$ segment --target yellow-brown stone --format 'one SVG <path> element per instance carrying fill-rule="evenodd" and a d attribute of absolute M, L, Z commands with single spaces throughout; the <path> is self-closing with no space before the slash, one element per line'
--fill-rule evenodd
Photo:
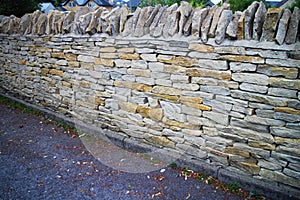
<path fill-rule="evenodd" d="M 113 59 L 118 58 L 118 55 L 115 53 L 100 53 L 100 58 Z"/>
<path fill-rule="evenodd" d="M 245 15 L 245 11 L 244 11 L 241 16 L 239 20 L 238 21 L 238 26 L 237 35 L 237 39 L 242 40 L 244 39 L 244 23 Z"/>
<path fill-rule="evenodd" d="M 138 106 L 138 105 L 133 103 L 120 101 L 118 103 L 121 109 L 122 110 L 133 113 L 136 113 Z"/>
<path fill-rule="evenodd" d="M 110 67 L 114 67 L 114 61 L 111 59 L 97 58 L 95 58 L 94 61 L 95 65 L 96 64 L 102 65 Z"/>
<path fill-rule="evenodd" d="M 296 115 L 300 115 L 300 110 L 298 110 L 293 108 L 285 107 L 275 107 L 274 110 L 276 112 L 280 112 L 290 114 Z"/>
<path fill-rule="evenodd" d="M 179 98 L 179 96 L 170 95 L 156 94 L 151 94 L 151 96 L 155 98 L 168 100 L 174 102 L 178 102 Z"/>
<path fill-rule="evenodd" d="M 130 89 L 144 92 L 151 92 L 152 88 L 152 87 L 149 86 L 144 84 L 137 83 L 133 83 L 132 86 L 132 88 Z"/>
<path fill-rule="evenodd" d="M 90 88 L 90 83 L 86 81 L 80 81 L 80 86 L 84 88 Z"/>
<path fill-rule="evenodd" d="M 210 111 L 213 109 L 209 106 L 207 106 L 203 104 L 199 104 L 190 102 L 181 102 L 185 105 L 199 110 L 206 111 Z"/>
<path fill-rule="evenodd" d="M 167 119 L 168 118 L 163 118 L 162 122 L 167 125 L 173 127 L 190 129 L 195 130 L 199 130 L 200 128 L 200 126 L 188 124 L 186 123 L 176 121 Z"/>
<path fill-rule="evenodd" d="M 118 51 L 116 52 L 123 53 L 134 53 L 135 49 L 133 48 L 121 48 L 116 50 Z"/>
<path fill-rule="evenodd" d="M 119 57 L 120 59 L 131 60 L 139 60 L 140 59 L 140 55 L 138 54 L 120 54 Z"/>
<path fill-rule="evenodd" d="M 52 52 L 51 55 L 52 58 L 57 58 L 61 59 L 65 58 L 65 56 L 63 52 Z"/>
<path fill-rule="evenodd" d="M 46 76 L 48 74 L 49 70 L 50 69 L 44 68 L 42 68 L 41 71 L 41 76 Z"/>
<path fill-rule="evenodd" d="M 163 116 L 163 110 L 160 108 L 153 108 L 149 110 L 149 115 L 150 119 L 154 120 L 155 121 L 161 121 Z"/>
<path fill-rule="evenodd" d="M 105 99 L 104 99 L 100 97 L 96 97 L 95 99 L 95 103 L 103 106 L 105 105 Z"/>
<path fill-rule="evenodd" d="M 167 138 L 163 136 L 152 136 L 146 139 L 146 140 L 154 144 L 160 145 L 162 146 L 174 148 L 175 147 L 175 143 Z"/>
<path fill-rule="evenodd" d="M 149 118 L 149 116 L 150 108 L 145 107 L 141 106 L 138 106 L 136 110 L 136 112 L 140 114 L 142 117 Z"/>
<path fill-rule="evenodd" d="M 263 58 L 256 56 L 251 56 L 235 55 L 222 55 L 221 58 L 222 59 L 235 62 L 247 62 L 260 64 L 264 63 L 264 58 Z"/>
<path fill-rule="evenodd" d="M 26 60 L 25 59 L 21 59 L 20 61 L 19 59 L 19 64 L 24 65 L 26 65 Z"/>
<path fill-rule="evenodd" d="M 234 147 L 233 147 L 230 146 L 226 147 L 224 152 L 227 153 L 235 155 L 237 155 L 248 158 L 250 157 L 250 153 L 245 151 L 243 151 L 239 149 L 234 148 Z"/>
<path fill-rule="evenodd" d="M 188 69 L 186 73 L 188 76 L 197 77 L 209 77 L 218 79 L 223 80 L 230 80 L 231 78 L 231 71 L 219 71 L 215 70 L 201 69 Z"/>
<path fill-rule="evenodd" d="M 183 96 L 180 96 L 180 102 L 184 103 L 182 102 L 188 102 L 197 104 L 201 104 L 202 102 L 202 98 L 198 97 Z"/>
<path fill-rule="evenodd" d="M 116 48 L 114 47 L 102 47 L 104 48 L 100 48 L 100 52 L 103 53 L 101 52 L 112 53 L 116 52 Z"/>
<path fill-rule="evenodd" d="M 77 57 L 75 54 L 65 54 L 65 59 L 68 61 L 76 61 Z"/>
<path fill-rule="evenodd" d="M 248 141 L 248 145 L 253 147 L 267 150 L 275 150 L 275 144 L 270 144 L 265 142 L 255 141 Z"/>
<path fill-rule="evenodd" d="M 74 68 L 79 68 L 80 67 L 80 63 L 76 61 L 68 61 L 68 66 Z"/>
<path fill-rule="evenodd" d="M 202 52 L 205 52 L 210 53 L 214 52 L 214 48 L 212 46 L 199 43 L 191 43 L 188 48 L 191 50 Z"/>
<path fill-rule="evenodd" d="M 158 56 L 157 60 L 160 62 L 166 63 L 169 64 L 175 64 L 180 66 L 187 67 L 197 66 L 198 64 L 198 63 L 197 59 L 192 59 L 187 57 L 175 56 Z"/>
<path fill-rule="evenodd" d="M 152 90 L 153 93 L 161 94 L 166 95 L 181 95 L 181 90 L 175 88 L 163 86 L 154 86 Z"/>
<path fill-rule="evenodd" d="M 49 74 L 54 75 L 61 77 L 63 76 L 63 71 L 55 69 L 51 69 L 49 72 Z"/>

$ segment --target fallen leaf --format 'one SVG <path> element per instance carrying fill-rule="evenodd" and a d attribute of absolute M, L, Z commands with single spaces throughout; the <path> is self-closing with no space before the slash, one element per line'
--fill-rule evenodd
<path fill-rule="evenodd" d="M 189 192 L 186 197 L 186 199 L 189 199 L 191 196 Z"/>
<path fill-rule="evenodd" d="M 165 178 L 161 175 L 157 177 L 156 180 L 161 181 Z"/>

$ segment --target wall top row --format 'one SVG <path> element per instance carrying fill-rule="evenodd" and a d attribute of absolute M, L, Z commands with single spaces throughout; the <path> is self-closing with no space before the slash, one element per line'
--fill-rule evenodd
<path fill-rule="evenodd" d="M 52 11 L 47 14 L 37 11 L 33 13 L 27 14 L 20 18 L 13 16 L 0 16 L 0 33 L 6 34 L 35 35 L 47 35 L 76 34 L 82 35 L 87 34 L 92 35 L 98 33 L 106 33 L 111 36 L 132 37 L 142 37 L 147 35 L 154 38 L 192 37 L 206 43 L 209 38 L 215 38 L 215 42 L 219 44 L 223 42 L 225 38 L 232 40 L 257 40 L 261 42 L 270 42 L 275 41 L 278 45 L 296 43 L 300 41 L 300 10 L 296 7 L 292 13 L 289 9 L 271 8 L 267 10 L 262 2 L 253 2 L 244 12 L 236 11 L 234 14 L 230 9 L 230 5 L 225 3 L 221 6 L 216 5 L 210 8 L 192 8 L 187 2 L 182 1 L 180 5 L 174 4 L 168 7 L 159 5 L 152 7 L 137 8 L 134 13 L 130 13 L 126 7 L 117 7 L 109 11 L 103 7 L 93 10 L 87 7 L 82 7 L 75 12 L 63 13 L 59 11 Z"/>

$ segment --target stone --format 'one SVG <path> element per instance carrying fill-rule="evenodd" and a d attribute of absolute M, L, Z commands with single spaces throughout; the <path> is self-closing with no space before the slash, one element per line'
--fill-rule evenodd
<path fill-rule="evenodd" d="M 269 8 L 264 22 L 263 27 L 262 35 L 260 39 L 261 42 L 268 41 L 274 41 L 275 36 L 276 28 L 282 12 L 282 8 Z"/>
<path fill-rule="evenodd" d="M 268 89 L 268 87 L 266 86 L 257 85 L 253 84 L 245 83 L 244 82 L 240 84 L 239 88 L 242 90 L 254 92 L 265 94 L 267 93 Z"/>
<path fill-rule="evenodd" d="M 200 7 L 196 7 L 198 8 L 195 8 L 194 13 L 192 19 L 192 28 L 191 32 L 192 36 L 197 37 L 197 38 L 200 37 L 200 29 L 201 25 L 205 18 L 208 13 L 208 8 L 205 8 L 201 9 Z"/>
<path fill-rule="evenodd" d="M 278 182 L 284 183 L 288 185 L 295 186 L 293 187 L 298 187 L 298 180 L 285 175 L 281 172 L 270 170 L 264 169 L 262 168 L 259 173 L 259 175 L 268 179 L 271 180 Z"/>
<path fill-rule="evenodd" d="M 168 137 L 162 136 L 149 136 L 151 137 L 147 137 L 146 140 L 154 144 L 155 145 L 160 145 L 166 147 L 175 148 L 175 143 L 167 138 Z"/>
<path fill-rule="evenodd" d="M 274 107 L 274 111 L 277 112 L 281 112 L 290 114 L 295 115 L 300 115 L 300 110 L 292 108 L 286 107 Z"/>
<path fill-rule="evenodd" d="M 36 35 L 44 35 L 46 31 L 47 19 L 47 15 L 45 14 L 41 14 L 38 19 L 38 20 L 33 26 L 33 28 L 32 33 Z"/>
<path fill-rule="evenodd" d="M 228 115 L 215 112 L 211 111 L 204 111 L 203 113 L 203 117 L 207 118 L 219 124 L 226 126 L 229 124 L 229 117 Z"/>
<path fill-rule="evenodd" d="M 283 88 L 295 90 L 300 90 L 300 80 L 295 80 L 280 78 L 276 78 L 272 77 L 270 78 L 269 79 L 269 84 L 270 86 Z"/>
<path fill-rule="evenodd" d="M 245 39 L 249 40 L 252 39 L 253 31 L 253 27 L 254 19 L 257 9 L 258 8 L 260 4 L 256 1 L 254 1 L 246 10 L 245 14 L 244 25 L 244 33 Z"/>
<path fill-rule="evenodd" d="M 228 8 L 229 6 L 229 4 L 225 3 L 220 7 L 217 7 L 215 11 L 214 12 L 213 16 L 209 30 L 208 35 L 208 37 L 212 38 L 215 37 L 215 32 L 217 28 L 218 23 L 222 12 L 223 12 L 223 10 Z"/>
<path fill-rule="evenodd" d="M 269 83 L 269 77 L 265 75 L 261 74 L 244 73 L 233 73 L 232 75 L 232 79 L 235 81 L 242 82 L 251 83 L 259 85 L 268 85 Z"/>
<path fill-rule="evenodd" d="M 32 15 L 30 14 L 26 14 L 22 16 L 20 20 L 20 24 L 19 29 L 20 34 L 26 35 L 31 33 L 32 25 L 33 27 L 32 20 Z"/>
<path fill-rule="evenodd" d="M 268 95 L 283 97 L 296 98 L 297 98 L 297 92 L 296 90 L 292 90 L 280 88 L 276 88 L 270 87 L 268 90 Z M 291 107 L 290 105 L 289 107 Z M 300 107 L 299 108 L 300 110 Z"/>
<path fill-rule="evenodd" d="M 159 55 L 157 58 L 158 61 L 161 62 L 169 64 L 173 64 L 185 67 L 188 67 L 197 66 L 198 62 L 197 63 L 197 59 L 192 59 L 188 57 L 175 56 L 171 56 Z"/>
<path fill-rule="evenodd" d="M 232 125 L 234 127 L 239 127 L 248 129 L 259 132 L 264 133 L 268 133 L 268 126 L 266 125 L 261 125 L 253 123 L 248 122 L 244 120 L 242 120 L 235 118 L 231 118 L 230 125 Z"/>
<path fill-rule="evenodd" d="M 229 38 L 235 39 L 237 37 L 238 27 L 238 22 L 242 14 L 242 12 L 238 11 L 236 11 L 232 16 L 231 20 L 228 25 L 226 31 L 226 36 L 231 37 Z"/>
<path fill-rule="evenodd" d="M 174 36 L 177 32 L 178 33 L 179 26 L 178 25 L 179 21 L 180 13 L 178 9 L 171 11 L 163 28 L 163 37 L 166 38 Z"/>
<path fill-rule="evenodd" d="M 244 37 L 245 28 L 244 24 L 246 11 L 244 11 L 241 15 L 241 16 L 238 21 L 237 35 L 236 33 L 236 35 L 238 40 L 242 40 L 246 37 Z"/>
<path fill-rule="evenodd" d="M 117 56 L 121 59 L 128 60 L 139 60 L 140 59 L 140 55 L 138 54 L 119 54 L 119 56 Z"/>
<path fill-rule="evenodd" d="M 190 43 L 188 48 L 191 50 L 197 51 L 201 52 L 212 53 L 214 52 L 214 48 L 212 46 L 199 43 Z"/>
<path fill-rule="evenodd" d="M 295 109 L 300 110 L 300 101 L 294 99 L 290 99 L 292 100 L 289 100 L 288 105 L 288 107 L 290 107 Z"/>
<path fill-rule="evenodd" d="M 225 96 L 230 95 L 230 89 L 218 86 L 206 86 L 204 85 L 200 87 L 200 91 L 204 92 L 208 92 L 209 93 L 223 95 Z"/>
<path fill-rule="evenodd" d="M 176 147 L 179 147 L 177 148 L 182 149 L 185 154 L 188 154 L 194 156 L 199 159 L 203 159 L 207 158 L 208 153 L 205 151 L 203 151 L 198 148 L 192 147 L 191 145 L 183 144 L 177 144 Z"/>
<path fill-rule="evenodd" d="M 168 118 L 168 119 L 175 120 L 181 122 L 185 122 L 185 115 L 181 114 L 181 106 L 176 104 L 164 101 L 160 101 L 160 104 L 163 110 L 164 116 Z"/>
<path fill-rule="evenodd" d="M 199 67 L 204 68 L 215 70 L 226 70 L 228 69 L 228 65 L 226 61 L 214 60 L 203 59 L 199 59 Z"/>
<path fill-rule="evenodd" d="M 209 9 L 208 13 L 205 18 L 201 26 L 201 40 L 205 43 L 206 43 L 208 39 L 208 35 L 210 28 L 213 17 L 215 12 L 218 7 L 219 6 L 215 5 Z"/>
<path fill-rule="evenodd" d="M 121 33 L 124 31 L 126 20 L 127 22 L 127 17 L 129 14 L 129 10 L 127 6 L 122 6 L 120 10 L 120 18 L 119 29 L 119 33 Z"/>
<path fill-rule="evenodd" d="M 232 16 L 232 11 L 230 10 L 224 10 L 221 15 L 219 20 L 215 34 L 215 41 L 217 44 L 221 44 L 223 41 L 225 37 L 225 33 Z"/>
<path fill-rule="evenodd" d="M 300 122 L 300 116 L 298 115 L 285 113 L 283 112 L 275 112 L 274 117 L 276 119 L 283 120 L 289 122 Z M 282 111 L 281 109 L 280 111 Z"/>
<path fill-rule="evenodd" d="M 192 11 L 187 20 L 187 21 L 184 26 L 183 31 L 183 32 L 185 36 L 190 36 L 191 34 L 192 23 L 192 19 L 194 12 L 194 10 L 192 10 Z"/>
<path fill-rule="evenodd" d="M 97 28 L 99 25 L 99 18 L 100 18 L 103 11 L 104 10 L 103 7 L 100 7 L 98 8 L 94 11 L 90 14 L 92 14 L 91 19 L 89 24 L 85 30 L 85 33 L 87 33 L 91 35 L 96 33 L 98 32 Z"/>
<path fill-rule="evenodd" d="M 152 90 L 153 93 L 161 94 L 174 95 L 181 95 L 181 90 L 174 88 L 162 86 L 154 86 Z"/>
<path fill-rule="evenodd" d="M 161 8 L 161 5 L 159 4 L 157 5 L 153 8 L 152 8 L 148 10 L 152 12 L 149 15 L 148 19 L 146 19 L 144 27 L 144 34 L 149 34 L 150 32 L 150 27 L 153 22 L 155 18 L 159 12 Z"/>
<path fill-rule="evenodd" d="M 231 92 L 231 96 L 237 98 L 243 99 L 248 101 L 252 101 L 266 104 L 276 106 L 287 106 L 288 100 L 289 99 L 283 98 L 270 96 L 259 94 L 242 91 L 238 91 L 232 90 Z"/>
<path fill-rule="evenodd" d="M 218 79 L 223 80 L 230 80 L 231 78 L 231 72 L 229 71 L 219 71 L 215 70 L 201 69 L 189 69 L 186 71 L 186 75 L 194 77 L 209 77 Z"/>
<path fill-rule="evenodd" d="M 260 117 L 254 116 L 256 115 L 250 116 L 247 115 L 244 119 L 245 119 L 245 121 L 252 123 L 265 125 L 276 126 L 284 126 L 285 124 L 285 122 L 280 120 L 270 119 Z"/>
<path fill-rule="evenodd" d="M 71 12 L 67 13 L 63 21 L 62 26 L 62 33 L 65 34 L 69 33 L 71 32 L 71 28 L 73 24 L 75 16 L 75 12 L 73 11 L 69 11 Z"/>
<path fill-rule="evenodd" d="M 133 15 L 128 16 L 131 18 L 127 19 L 127 20 L 124 27 L 124 31 L 122 32 L 122 36 L 125 37 L 131 35 L 133 33 L 134 33 L 137 22 L 141 11 L 141 8 L 138 7 L 133 14 Z"/>
<path fill-rule="evenodd" d="M 300 68 L 300 60 L 286 59 L 266 59 L 266 62 L 264 63 L 271 65 L 278 66 L 289 67 L 293 67 Z"/>
<path fill-rule="evenodd" d="M 82 34 L 80 27 L 80 17 L 85 15 L 89 13 L 90 11 L 91 10 L 87 7 L 79 7 L 76 11 L 74 18 L 74 22 L 73 22 L 71 27 L 70 28 L 70 33 L 78 34 Z M 88 17 L 90 16 L 85 16 Z"/>
<path fill-rule="evenodd" d="M 265 5 L 262 1 L 258 3 L 260 4 L 259 5 L 255 14 L 253 24 L 253 33 L 252 38 L 256 40 L 260 40 L 260 38 L 262 34 L 262 30 L 263 24 L 265 20 L 265 16 L 267 11 L 265 7 Z"/>
<path fill-rule="evenodd" d="M 291 15 L 291 11 L 289 9 L 285 9 L 282 16 L 281 17 L 279 21 L 279 22 L 276 35 L 275 37 L 275 41 L 280 45 L 282 45 L 285 39 L 286 34 L 288 29 L 287 30 L 288 26 L 288 23 Z"/>
<path fill-rule="evenodd" d="M 160 108 L 153 108 L 149 110 L 149 116 L 152 120 L 157 121 L 161 121 L 163 117 L 163 110 Z"/>
<path fill-rule="evenodd" d="M 270 65 L 258 65 L 257 70 L 257 72 L 265 74 L 269 76 L 281 76 L 285 78 L 291 79 L 295 79 L 297 77 L 298 73 L 298 69 L 296 68 L 278 67 Z"/>
<path fill-rule="evenodd" d="M 178 31 L 179 35 L 182 35 L 184 30 L 184 27 L 187 22 L 189 17 L 191 14 L 193 9 L 192 8 L 189 3 L 185 1 L 181 1 L 180 5 L 178 9 L 180 14 L 180 17 L 178 25 L 179 25 L 179 29 Z"/>
<path fill-rule="evenodd" d="M 255 56 L 251 56 L 235 55 L 222 55 L 220 58 L 224 60 L 226 60 L 236 62 L 244 62 L 257 64 L 261 64 L 265 63 L 264 59 L 260 57 Z"/>
<path fill-rule="evenodd" d="M 300 9 L 296 7 L 295 7 L 293 12 L 290 18 L 286 35 L 285 40 L 286 43 L 289 44 L 295 43 L 297 38 L 297 33 L 299 25 L 300 15 Z"/>
<path fill-rule="evenodd" d="M 230 62 L 230 70 L 234 72 L 252 72 L 256 71 L 257 66 L 254 64 L 246 63 L 234 62 Z"/>
<path fill-rule="evenodd" d="M 142 8 L 142 9 L 140 13 L 139 18 L 137 22 L 136 27 L 133 34 L 136 37 L 140 37 L 144 35 L 145 34 L 144 32 L 144 28 L 146 21 L 150 15 L 152 10 L 150 6 L 146 7 Z"/>
<path fill-rule="evenodd" d="M 150 36 L 155 37 L 160 37 L 162 35 L 163 27 L 167 19 L 166 17 L 168 12 L 170 12 L 170 7 L 167 8 L 166 6 L 160 8 L 157 14 L 153 20 L 152 24 L 150 26 Z M 174 6 L 173 4 L 171 7 Z"/>

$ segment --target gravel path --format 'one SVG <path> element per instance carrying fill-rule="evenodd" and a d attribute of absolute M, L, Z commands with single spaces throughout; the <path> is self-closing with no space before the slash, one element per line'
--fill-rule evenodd
<path fill-rule="evenodd" d="M 179 176 L 179 171 L 168 167 L 148 173 L 127 173 L 106 166 L 96 159 L 85 147 L 79 137 L 73 138 L 69 135 L 65 133 L 63 129 L 57 127 L 45 118 L 24 113 L 0 103 L 0 199 L 73 199 L 98 199 L 102 200 L 117 199 L 136 199 L 140 200 L 147 199 L 177 199 L 181 200 L 186 199 L 207 199 L 211 200 L 228 199 L 241 199 L 240 197 L 215 189 L 211 186 L 190 178 L 186 180 Z"/>

